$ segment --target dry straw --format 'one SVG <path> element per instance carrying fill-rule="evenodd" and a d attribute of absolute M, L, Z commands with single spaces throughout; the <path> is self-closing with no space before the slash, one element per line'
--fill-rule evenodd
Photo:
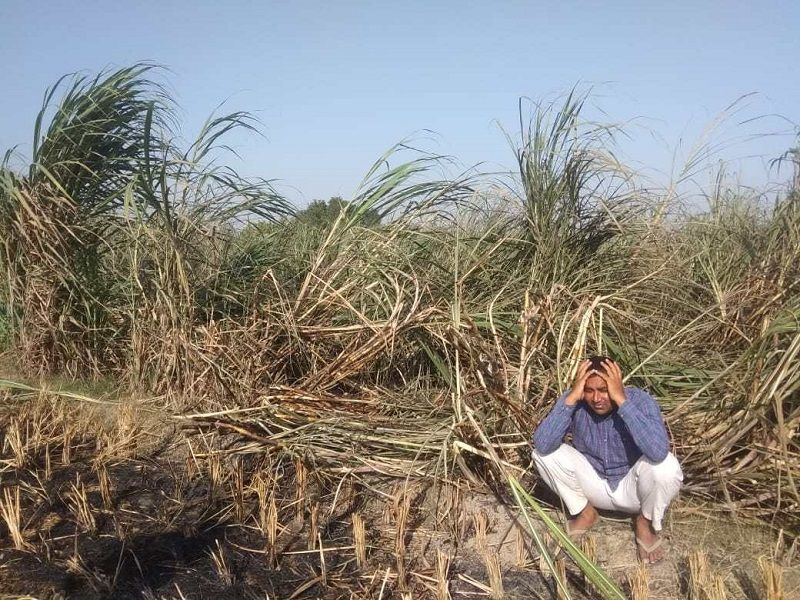
<path fill-rule="evenodd" d="M 62 457 L 61 459 L 62 465 L 67 466 L 71 464 L 72 450 L 73 450 L 72 446 L 74 431 L 71 427 L 65 427 L 63 431 L 62 446 Z"/>
<path fill-rule="evenodd" d="M 310 511 L 310 516 L 308 526 L 307 549 L 312 550 L 316 548 L 317 540 L 319 533 L 319 528 L 320 502 L 315 501 L 311 504 Z"/>
<path fill-rule="evenodd" d="M 225 586 L 230 586 L 234 584 L 234 576 L 228 565 L 223 548 L 221 546 L 219 540 L 215 540 L 215 549 L 208 550 L 211 558 L 215 573 L 219 579 Z"/>
<path fill-rule="evenodd" d="M 277 556 L 277 543 L 279 523 L 279 517 L 276 499 L 274 493 L 270 493 L 268 497 L 265 519 L 265 532 L 267 540 L 268 557 L 271 564 L 275 563 Z"/>
<path fill-rule="evenodd" d="M 451 559 L 450 556 L 439 548 L 436 555 L 436 565 L 435 569 L 436 575 L 436 600 L 451 600 L 449 588 L 449 572 Z"/>
<path fill-rule="evenodd" d="M 112 489 L 111 482 L 106 464 L 100 464 L 97 469 L 98 483 L 104 508 L 111 511 L 113 504 L 111 489 Z"/>
<path fill-rule="evenodd" d="M 245 478 L 244 469 L 241 458 L 234 461 L 234 466 L 231 483 L 231 492 L 236 518 L 239 522 L 243 520 L 245 513 Z"/>
<path fill-rule="evenodd" d="M 81 480 L 79 475 L 76 474 L 76 482 L 70 485 L 70 490 L 67 497 L 70 510 L 76 522 L 87 532 L 94 533 L 96 529 L 96 522 L 91 504 L 84 484 Z"/>
<path fill-rule="evenodd" d="M 514 539 L 515 541 L 515 546 L 516 566 L 519 568 L 525 568 L 529 561 L 529 556 L 528 549 L 524 533 L 520 527 L 516 527 Z"/>
<path fill-rule="evenodd" d="M 688 559 L 689 573 L 689 595 L 691 600 L 725 600 L 727 595 L 723 579 L 713 571 L 708 559 L 707 554 L 701 550 L 696 550 L 691 553 Z"/>
<path fill-rule="evenodd" d="M 593 562 L 597 562 L 597 541 L 594 535 L 588 534 L 583 537 L 581 544 L 581 548 L 583 552 L 589 561 Z"/>
<path fill-rule="evenodd" d="M 566 561 L 562 558 L 558 558 L 555 562 L 554 583 L 553 587 L 558 600 L 569 600 L 571 597 L 566 586 L 567 578 Z"/>
<path fill-rule="evenodd" d="M 503 582 L 502 570 L 499 557 L 497 553 L 487 549 L 483 556 L 484 563 L 486 568 L 489 581 L 489 585 L 491 590 L 490 597 L 494 600 L 499 600 L 503 598 L 505 594 Z"/>
<path fill-rule="evenodd" d="M 357 566 L 362 569 L 366 563 L 366 536 L 364 522 L 363 518 L 360 513 L 354 512 L 352 516 L 353 544 L 354 543 Z"/>
<path fill-rule="evenodd" d="M 786 597 L 783 588 L 783 571 L 782 567 L 769 557 L 760 557 L 758 561 L 759 568 L 761 573 L 764 590 L 764 596 L 765 600 L 785 600 Z"/>
<path fill-rule="evenodd" d="M 481 510 L 473 515 L 473 519 L 475 534 L 475 542 L 479 553 L 484 554 L 488 552 L 488 516 L 485 511 Z"/>
<path fill-rule="evenodd" d="M 0 512 L 7 527 L 16 550 L 26 550 L 31 547 L 22 535 L 22 516 L 20 496 L 20 489 L 15 485 L 13 493 L 9 487 L 3 488 L 3 497 L 0 501 Z"/>
<path fill-rule="evenodd" d="M 395 531 L 394 546 L 397 574 L 397 580 L 398 586 L 401 591 L 406 591 L 407 580 L 405 560 L 406 560 L 406 530 L 411 506 L 411 496 L 408 489 L 404 487 L 398 490 L 392 500 L 395 519 Z"/>
<path fill-rule="evenodd" d="M 636 569 L 628 575 L 628 580 L 631 596 L 631 600 L 648 600 L 650 596 L 649 591 L 649 573 L 647 567 L 641 562 Z"/>
<path fill-rule="evenodd" d="M 4 438 L 4 445 L 7 443 L 10 447 L 14 458 L 12 463 L 15 468 L 21 469 L 25 466 L 26 458 L 26 446 L 22 436 L 20 422 L 16 419 L 12 419 L 6 430 Z"/>
<path fill-rule="evenodd" d="M 307 501 L 307 470 L 305 465 L 301 459 L 294 460 L 295 472 L 295 518 L 302 521 L 304 514 Z"/>

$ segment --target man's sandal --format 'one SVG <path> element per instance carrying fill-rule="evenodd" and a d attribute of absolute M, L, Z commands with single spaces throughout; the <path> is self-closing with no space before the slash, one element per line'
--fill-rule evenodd
<path fill-rule="evenodd" d="M 648 555 L 660 547 L 663 543 L 663 538 L 659 537 L 652 545 L 648 546 L 638 538 L 635 538 L 637 545 L 643 550 L 646 555 Z M 663 556 L 659 558 L 655 559 L 649 559 L 640 555 L 639 558 L 643 564 L 655 564 L 663 560 Z"/>

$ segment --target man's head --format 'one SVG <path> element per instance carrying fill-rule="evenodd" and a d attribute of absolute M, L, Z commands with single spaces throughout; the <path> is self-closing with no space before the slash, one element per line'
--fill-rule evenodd
<path fill-rule="evenodd" d="M 614 405 L 609 396 L 607 383 L 599 374 L 595 373 L 588 377 L 585 383 L 583 393 L 583 399 L 592 411 L 601 416 L 609 414 L 613 410 Z M 591 361 L 590 371 L 606 373 L 602 363 L 611 360 L 607 357 L 601 356 L 594 356 L 587 359 Z"/>

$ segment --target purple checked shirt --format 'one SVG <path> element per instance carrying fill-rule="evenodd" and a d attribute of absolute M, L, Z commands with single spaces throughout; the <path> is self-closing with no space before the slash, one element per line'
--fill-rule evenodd
<path fill-rule="evenodd" d="M 583 400 L 572 406 L 565 405 L 566 391 L 558 400 L 554 408 L 539 425 L 533 435 L 533 443 L 539 454 L 546 455 L 554 451 L 561 445 L 566 434 L 571 431 L 573 446 L 586 457 L 600 477 L 607 480 L 613 491 L 637 460 L 642 456 L 655 463 L 663 462 L 669 451 L 669 442 L 660 409 L 655 399 L 644 390 L 633 387 L 625 387 L 625 401 L 620 408 L 614 408 L 609 414 L 602 416 L 595 414 Z"/>

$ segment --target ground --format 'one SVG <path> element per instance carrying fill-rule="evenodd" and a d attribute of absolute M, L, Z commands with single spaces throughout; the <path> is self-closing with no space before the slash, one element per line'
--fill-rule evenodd
<path fill-rule="evenodd" d="M 529 535 L 518 526 L 519 510 L 502 487 L 494 491 L 465 481 L 402 480 L 368 472 L 317 471 L 307 456 L 253 450 L 230 455 L 231 437 L 183 430 L 166 414 L 147 405 L 91 405 L 46 394 L 6 395 L 0 410 L 2 438 L 0 461 L 0 598 L 447 598 L 500 596 L 508 598 L 555 598 L 553 581 Z M 662 563 L 644 568 L 637 563 L 630 518 L 605 514 L 584 546 L 623 589 L 638 598 L 688 598 L 693 586 L 721 578 L 728 598 L 767 597 L 757 559 L 770 556 L 782 569 L 784 598 L 800 597 L 800 574 L 791 540 L 763 522 L 738 519 L 716 506 L 683 495 L 672 508 L 664 531 L 669 556 Z M 571 561 L 561 559 L 573 598 L 598 597 Z M 562 518 L 551 497 L 529 475 L 523 479 L 556 520 Z M 364 523 L 363 547 L 353 525 L 357 520 Z M 707 565 L 699 575 L 697 561 Z"/>

